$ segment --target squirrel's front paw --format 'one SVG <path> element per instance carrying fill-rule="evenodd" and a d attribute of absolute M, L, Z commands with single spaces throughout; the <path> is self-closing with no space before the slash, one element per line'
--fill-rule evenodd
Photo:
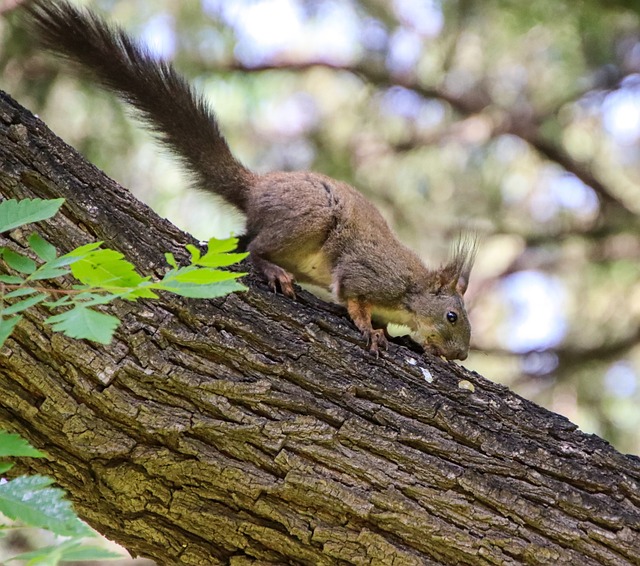
<path fill-rule="evenodd" d="M 383 329 L 373 329 L 365 334 L 370 353 L 374 354 L 378 358 L 380 349 L 385 350 L 388 348 L 388 342 Z"/>

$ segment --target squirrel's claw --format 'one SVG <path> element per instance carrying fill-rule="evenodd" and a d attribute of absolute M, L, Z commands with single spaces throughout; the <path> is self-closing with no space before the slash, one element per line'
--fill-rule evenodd
<path fill-rule="evenodd" d="M 261 259 L 258 263 L 254 258 L 254 263 L 256 263 L 266 279 L 269 286 L 275 294 L 277 293 L 279 288 L 283 295 L 295 300 L 296 296 L 295 291 L 293 286 L 294 278 L 290 273 L 274 264 Z"/>
<path fill-rule="evenodd" d="M 287 272 L 283 270 L 281 275 L 277 279 L 278 284 L 282 293 L 286 296 L 294 300 L 296 299 L 295 291 L 293 285 L 294 280 L 292 275 Z M 273 287 L 275 288 L 275 283 Z"/>
<path fill-rule="evenodd" d="M 369 348 L 370 353 L 375 354 L 376 358 L 378 358 L 380 349 L 384 350 L 388 350 L 388 342 L 383 329 L 373 329 L 364 333 L 367 340 L 367 345 Z"/>

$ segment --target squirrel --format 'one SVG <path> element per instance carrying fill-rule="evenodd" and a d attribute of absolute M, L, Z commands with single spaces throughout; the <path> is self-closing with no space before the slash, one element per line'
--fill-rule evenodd
<path fill-rule="evenodd" d="M 468 353 L 471 329 L 463 300 L 477 248 L 475 238 L 461 238 L 448 262 L 436 269 L 427 268 L 416 254 L 400 242 L 375 206 L 351 185 L 314 172 L 288 172 L 252 173 L 233 156 L 220 129 L 215 115 L 205 100 L 169 62 L 154 57 L 123 30 L 90 11 L 77 8 L 63 0 L 35 0 L 25 5 L 28 27 L 43 47 L 71 61 L 92 75 L 106 88 L 134 107 L 142 121 L 176 154 L 193 178 L 195 187 L 218 195 L 245 214 L 247 221 L 247 250 L 254 265 L 273 290 L 295 299 L 294 281 L 316 285 L 328 290 L 338 302 L 346 306 L 349 315 L 366 340 L 368 349 L 375 354 L 388 346 L 384 328 L 373 328 L 372 319 L 381 324 L 394 323 L 409 327 L 411 337 L 424 347 L 425 351 L 449 360 L 465 360 Z"/>

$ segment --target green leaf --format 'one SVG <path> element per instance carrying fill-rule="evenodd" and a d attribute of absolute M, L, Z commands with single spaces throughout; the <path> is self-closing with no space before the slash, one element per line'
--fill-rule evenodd
<path fill-rule="evenodd" d="M 165 290 L 182 296 L 194 298 L 213 298 L 223 296 L 231 292 L 245 290 L 244 286 L 234 281 L 246 273 L 234 273 L 208 268 L 200 268 L 193 266 L 182 267 L 168 272 L 162 280 L 156 283 L 152 284 L 153 288 Z"/>
<path fill-rule="evenodd" d="M 22 318 L 21 316 L 14 316 L 10 318 L 0 318 L 0 346 L 2 346 L 10 335 L 15 327 Z"/>
<path fill-rule="evenodd" d="M 33 273 L 36 269 L 36 263 L 32 260 L 20 254 L 16 253 L 11 250 L 4 248 L 2 255 L 7 264 L 13 269 L 19 272 L 29 274 Z"/>
<path fill-rule="evenodd" d="M 123 254 L 111 249 L 100 249 L 92 252 L 79 261 L 71 265 L 72 274 L 84 284 L 95 287 L 134 287 L 149 279 L 141 277 L 135 270 L 134 266 L 129 262 L 125 260 Z"/>
<path fill-rule="evenodd" d="M 60 489 L 47 487 L 53 483 L 53 479 L 38 475 L 22 476 L 0 485 L 0 511 L 10 519 L 20 521 L 28 525 L 46 529 L 62 536 L 90 536 L 92 531 L 78 519 L 69 502 L 63 499 L 64 492 Z"/>
<path fill-rule="evenodd" d="M 11 230 L 22 225 L 47 219 L 55 215 L 64 201 L 64 199 L 43 200 L 44 199 L 23 199 L 19 201 L 15 199 L 11 199 L 0 202 L 0 233 Z"/>
<path fill-rule="evenodd" d="M 5 294 L 3 297 L 5 299 L 9 299 L 36 293 L 39 292 L 38 290 L 30 287 L 21 287 Z"/>
<path fill-rule="evenodd" d="M 41 259 L 48 262 L 56 258 L 57 254 L 56 248 L 38 234 L 34 232 L 29 237 L 28 242 L 31 248 L 37 255 Z"/>
<path fill-rule="evenodd" d="M 246 275 L 246 273 L 235 273 L 209 268 L 194 268 L 189 267 L 180 269 L 173 273 L 169 280 L 173 281 L 189 283 L 206 284 L 233 279 Z M 163 282 L 167 280 L 167 276 L 161 281 Z"/>
<path fill-rule="evenodd" d="M 104 242 L 100 241 L 98 242 L 93 242 L 79 247 L 66 254 L 63 255 L 53 260 L 48 263 L 49 267 L 56 268 L 67 266 L 79 261 L 89 255 L 93 251 L 97 249 Z"/>
<path fill-rule="evenodd" d="M 159 288 L 185 297 L 194 298 L 217 298 L 238 291 L 245 291 L 247 288 L 236 281 L 230 280 L 209 284 L 193 283 L 189 283 L 177 281 L 173 281 L 163 284 Z"/>
<path fill-rule="evenodd" d="M 14 466 L 14 464 L 10 462 L 0 462 L 0 475 L 4 474 Z"/>
<path fill-rule="evenodd" d="M 120 298 L 129 293 L 129 290 L 122 291 L 124 292 L 114 294 L 108 293 L 103 294 L 91 292 L 87 292 L 76 295 L 74 302 L 80 307 L 84 308 L 107 304 L 114 301 L 115 299 Z"/>
<path fill-rule="evenodd" d="M 250 254 L 246 253 L 231 253 L 213 254 L 207 253 L 198 261 L 197 265 L 205 267 L 224 267 L 238 263 L 244 259 Z"/>
<path fill-rule="evenodd" d="M 44 454 L 31 446 L 28 442 L 19 435 L 0 430 L 0 457 L 44 457 Z"/>
<path fill-rule="evenodd" d="M 177 263 L 175 257 L 172 253 L 168 252 L 164 254 L 166 260 L 169 265 L 174 268 L 177 268 Z"/>
<path fill-rule="evenodd" d="M 11 275 L 0 274 L 0 281 L 1 283 L 10 284 L 14 285 L 15 284 L 19 284 L 17 285 L 24 283 L 24 279 L 19 276 Z"/>
<path fill-rule="evenodd" d="M 63 313 L 48 318 L 46 322 L 52 325 L 53 330 L 62 332 L 66 335 L 72 338 L 85 339 L 104 344 L 108 344 L 112 339 L 114 333 L 120 322 L 116 317 L 104 314 L 94 310 L 81 306 L 75 306 L 74 308 Z"/>
<path fill-rule="evenodd" d="M 52 267 L 50 262 L 39 267 L 33 274 L 29 276 L 29 280 L 31 281 L 48 279 L 52 279 L 60 277 L 67 275 L 71 271 L 66 267 Z"/>
<path fill-rule="evenodd" d="M 193 245 L 189 244 L 185 246 L 188 251 L 190 252 L 191 258 L 191 263 L 196 264 L 197 264 L 201 256 L 201 253 L 199 249 Z"/>
<path fill-rule="evenodd" d="M 140 286 L 129 290 L 126 294 L 121 296 L 123 299 L 130 300 L 135 300 L 141 298 L 157 299 L 158 295 L 152 291 L 150 287 L 156 284 L 150 281 L 144 281 Z"/>
<path fill-rule="evenodd" d="M 212 237 L 208 243 L 208 248 L 207 252 L 197 263 L 197 265 L 208 267 L 221 267 L 231 265 L 237 263 L 246 257 L 249 253 L 238 253 L 234 254 L 226 253 L 237 249 L 238 238 L 231 238 L 224 240 L 219 240 Z"/>
<path fill-rule="evenodd" d="M 61 306 L 65 305 L 69 303 L 73 300 L 71 296 L 69 295 L 65 295 L 55 301 L 43 303 L 49 308 L 57 308 Z"/>
<path fill-rule="evenodd" d="M 28 298 L 13 304 L 3 309 L 2 314 L 5 315 L 13 315 L 22 312 L 27 309 L 47 299 L 47 295 L 43 293 L 39 293 L 39 294 Z"/>
<path fill-rule="evenodd" d="M 100 247 L 104 241 L 99 241 L 97 242 L 91 242 L 75 249 L 65 255 L 69 257 L 83 257 Z"/>
<path fill-rule="evenodd" d="M 219 240 L 221 239 L 211 238 L 208 242 L 208 249 L 207 254 L 210 253 L 216 254 L 220 253 L 224 253 L 234 251 L 237 247 L 239 240 L 240 239 L 233 237 L 226 239 Z"/>

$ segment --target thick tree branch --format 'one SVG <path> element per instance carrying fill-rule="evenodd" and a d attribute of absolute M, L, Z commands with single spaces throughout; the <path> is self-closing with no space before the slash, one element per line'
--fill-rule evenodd
<path fill-rule="evenodd" d="M 359 335 L 340 309 L 303 294 L 293 303 L 249 279 L 251 291 L 214 301 L 191 301 L 167 297 L 160 301 L 111 307 L 124 321 L 114 343 L 106 348 L 52 334 L 42 323 L 44 312 L 31 313 L 0 352 L 0 425 L 22 433 L 51 459 L 29 463 L 29 468 L 52 475 L 70 492 L 81 515 L 95 527 L 132 550 L 167 564 L 244 564 L 253 560 L 276 564 L 434 564 L 451 565 L 527 564 L 634 565 L 640 562 L 640 460 L 619 453 L 601 439 L 581 433 L 571 423 L 462 368 L 393 344 L 379 360 L 365 353 Z M 121 250 L 144 272 L 161 269 L 163 251 L 178 251 L 190 238 L 162 220 L 77 155 L 11 99 L 0 96 L 0 193 L 5 197 L 66 197 L 61 216 L 41 228 L 62 251 L 96 237 Z M 27 235 L 16 231 L 10 239 L 19 245 Z"/>

